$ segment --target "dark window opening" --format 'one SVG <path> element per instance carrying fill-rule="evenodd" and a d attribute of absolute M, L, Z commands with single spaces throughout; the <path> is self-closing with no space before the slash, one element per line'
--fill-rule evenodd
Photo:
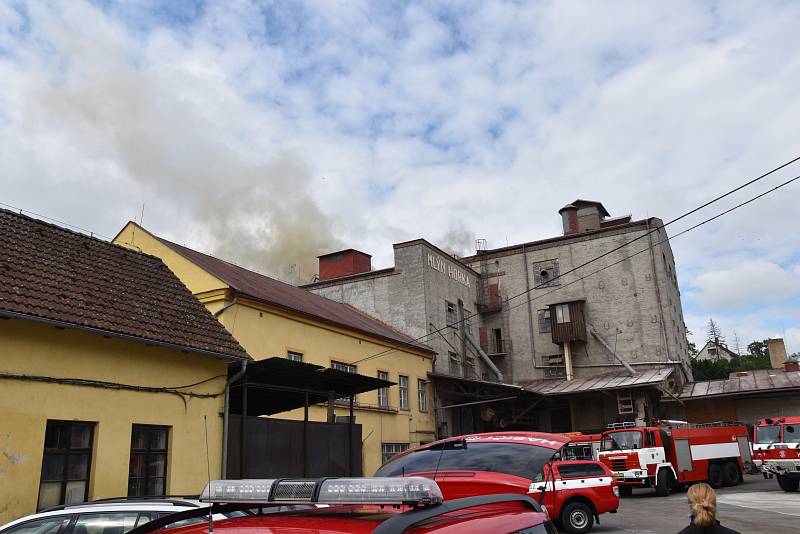
<path fill-rule="evenodd" d="M 544 309 L 538 311 L 539 333 L 551 333 L 550 308 Z"/>
<path fill-rule="evenodd" d="M 142 425 L 134 424 L 132 431 L 128 491 L 128 497 L 143 497 L 162 496 L 166 494 L 166 484 L 168 441 L 169 427 L 164 426 Z"/>
<path fill-rule="evenodd" d="M 88 497 L 88 486 L 91 466 L 94 423 L 71 421 L 47 421 L 37 510 L 41 510 L 62 504 L 72 504 L 86 501 Z"/>

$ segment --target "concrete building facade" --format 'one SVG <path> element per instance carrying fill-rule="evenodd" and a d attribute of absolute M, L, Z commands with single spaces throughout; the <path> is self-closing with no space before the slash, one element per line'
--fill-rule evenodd
<path fill-rule="evenodd" d="M 673 254 L 661 219 L 632 220 L 630 216 L 611 218 L 600 202 L 578 200 L 560 209 L 564 231 L 562 236 L 489 250 L 479 240 L 475 256 L 454 259 L 423 239 L 394 245 L 395 267 L 371 272 L 363 262 L 351 271 L 334 270 L 324 265 L 333 254 L 320 257 L 320 273 L 336 273 L 304 287 L 310 291 L 362 309 L 414 337 L 427 336 L 424 341 L 438 352 L 433 374 L 521 385 L 533 392 L 558 391 L 558 401 L 550 403 L 559 417 L 538 417 L 537 426 L 543 430 L 599 430 L 609 422 L 658 416 L 658 399 L 664 391 L 677 392 L 691 376 L 687 341 Z M 602 404 L 589 397 L 603 393 L 594 390 L 590 378 L 617 374 L 622 378 L 647 374 L 647 384 L 630 381 L 631 387 L 621 391 L 610 378 Z M 557 382 L 574 382 L 575 390 L 551 387 Z M 357 265 L 355 261 L 338 260 L 338 264 Z"/>

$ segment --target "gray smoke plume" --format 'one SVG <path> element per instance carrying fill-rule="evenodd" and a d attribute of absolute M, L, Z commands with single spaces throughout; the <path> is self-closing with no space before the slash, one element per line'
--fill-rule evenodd
<path fill-rule="evenodd" d="M 466 229 L 460 221 L 458 224 L 450 227 L 450 228 L 439 241 L 439 247 L 450 254 L 458 257 L 462 257 L 474 254 L 475 238 L 475 234 Z"/>
<path fill-rule="evenodd" d="M 68 66 L 63 79 L 31 88 L 44 120 L 71 135 L 79 134 L 81 144 L 97 152 L 98 168 L 108 169 L 122 182 L 130 178 L 145 188 L 160 208 L 188 214 L 212 238 L 206 240 L 214 255 L 293 283 L 310 281 L 316 271 L 316 257 L 341 245 L 334 235 L 335 221 L 321 211 L 310 193 L 313 183 L 312 171 L 296 151 L 277 149 L 252 135 L 268 129 L 270 117 L 258 115 L 258 111 L 226 84 L 203 78 L 194 86 L 192 76 L 178 69 L 132 67 L 123 49 L 96 46 L 76 32 L 57 45 Z M 105 177 L 89 176 L 85 179 L 101 181 Z M 165 228 L 152 228 L 162 234 Z"/>

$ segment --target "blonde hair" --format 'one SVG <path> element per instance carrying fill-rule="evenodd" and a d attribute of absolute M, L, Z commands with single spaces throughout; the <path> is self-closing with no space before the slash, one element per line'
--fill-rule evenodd
<path fill-rule="evenodd" d="M 714 490 L 707 484 L 703 483 L 699 483 L 691 486 L 687 492 L 687 495 L 690 508 L 694 516 L 693 524 L 702 528 L 712 526 L 716 523 L 716 496 Z"/>

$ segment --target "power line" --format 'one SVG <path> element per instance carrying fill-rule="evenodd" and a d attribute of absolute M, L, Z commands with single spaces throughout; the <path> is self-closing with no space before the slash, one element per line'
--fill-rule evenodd
<path fill-rule="evenodd" d="M 774 173 L 799 160 L 800 156 L 771 170 L 669 221 L 661 226 L 647 232 L 569 270 L 556 276 L 550 281 L 532 287 L 508 298 L 506 302 L 527 294 L 535 289 L 539 289 L 604 257 L 609 255 L 682 219 Z M 798 180 L 800 176 L 797 176 L 754 197 L 680 232 L 671 238 L 667 237 L 655 244 L 667 242 L 723 216 Z M 629 259 L 650 249 L 650 246 L 622 259 L 558 287 L 548 292 L 509 307 L 509 310 L 543 297 Z M 461 322 L 479 315 L 479 312 L 475 312 L 454 323 L 442 327 L 412 340 L 414 342 L 421 341 L 450 327 L 456 326 Z M 390 348 L 358 360 L 352 363 L 355 364 L 386 355 L 398 349 Z"/>
<path fill-rule="evenodd" d="M 28 214 L 44 220 L 62 225 L 74 230 L 77 230 L 86 234 L 88 234 L 92 237 L 99 237 L 111 241 L 112 238 L 66 222 L 29 210 L 1 202 L 0 205 L 18 212 L 22 215 Z"/>

